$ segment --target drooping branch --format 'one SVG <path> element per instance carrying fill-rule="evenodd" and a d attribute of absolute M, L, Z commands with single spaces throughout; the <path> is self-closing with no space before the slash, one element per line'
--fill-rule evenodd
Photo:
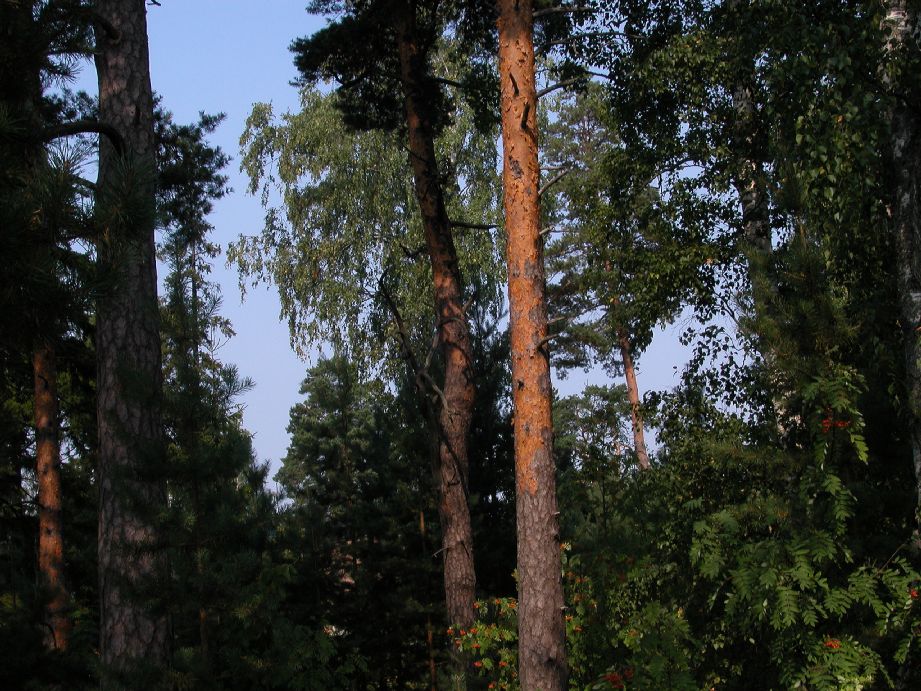
<path fill-rule="evenodd" d="M 39 140 L 46 143 L 59 138 L 81 134 L 95 133 L 106 136 L 119 154 L 123 154 L 125 150 L 124 139 L 115 127 L 107 123 L 91 119 L 85 119 L 48 126 L 39 133 Z"/>

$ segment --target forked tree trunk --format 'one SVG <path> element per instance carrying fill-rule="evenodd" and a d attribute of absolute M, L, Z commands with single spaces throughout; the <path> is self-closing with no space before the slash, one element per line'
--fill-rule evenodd
<path fill-rule="evenodd" d="M 57 375 L 54 349 L 48 343 L 39 343 L 33 351 L 35 433 L 36 437 L 36 470 L 38 482 L 38 506 L 39 522 L 38 557 L 39 571 L 50 596 L 45 607 L 46 630 L 45 647 L 63 650 L 67 648 L 71 625 L 68 613 L 69 596 L 64 575 L 62 497 L 58 427 Z"/>
<path fill-rule="evenodd" d="M 416 196 L 422 216 L 425 239 L 433 274 L 435 308 L 439 343 L 444 362 L 443 401 L 438 417 L 439 451 L 439 515 L 441 520 L 445 594 L 448 617 L 452 623 L 467 626 L 474 620 L 475 577 L 472 532 L 467 492 L 469 467 L 468 440 L 475 400 L 470 336 L 463 301 L 459 265 L 438 171 L 430 116 L 424 82 L 425 72 L 424 56 L 417 42 L 410 9 L 397 23 L 397 28 L 410 160 Z"/>
<path fill-rule="evenodd" d="M 552 445 L 551 388 L 548 347 L 543 252 L 539 231 L 539 180 L 532 0 L 498 0 L 500 106 L 502 120 L 504 205 L 506 218 L 514 424 L 519 602 L 519 673 L 521 688 L 531 691 L 559 691 L 567 686 L 567 674 L 559 534 Z"/>
<path fill-rule="evenodd" d="M 158 534 L 150 516 L 166 503 L 162 484 L 145 476 L 145 466 L 160 456 L 162 444 L 160 417 L 161 374 L 159 326 L 154 239 L 155 154 L 145 0 L 96 0 L 95 9 L 119 34 L 96 31 L 100 119 L 116 127 L 125 142 L 126 152 L 123 159 L 104 138 L 100 143 L 98 216 L 102 225 L 97 248 L 100 266 L 113 282 L 97 303 L 97 403 L 99 442 L 98 487 L 100 505 L 98 555 L 100 602 L 100 648 L 104 688 L 124 688 L 118 677 L 139 663 L 149 666 L 164 666 L 168 656 L 168 630 L 166 616 L 145 606 L 133 591 L 165 576 L 165 560 L 157 550 Z M 111 205 L 122 205 L 122 213 L 113 213 Z"/>
<path fill-rule="evenodd" d="M 618 342 L 624 367 L 628 400 L 631 407 L 631 420 L 634 443 L 634 449 L 640 469 L 645 470 L 650 469 L 650 462 L 645 442 L 644 431 L 644 424 L 630 340 L 624 328 L 618 328 Z"/>
<path fill-rule="evenodd" d="M 916 485 L 916 522 L 915 544 L 921 549 L 921 360 L 921 240 L 921 121 L 917 109 L 918 94 L 905 92 L 903 84 L 912 82 L 912 75 L 906 74 L 903 66 L 901 79 L 886 75 L 886 80 L 893 91 L 894 104 L 890 113 L 891 142 L 889 152 L 891 230 L 897 258 L 897 274 L 900 314 L 903 331 L 909 414 L 908 423 Z M 886 35 L 885 50 L 898 62 L 903 51 L 912 50 L 921 31 L 917 4 L 906 0 L 890 0 L 885 4 L 886 14 L 882 24 Z"/>

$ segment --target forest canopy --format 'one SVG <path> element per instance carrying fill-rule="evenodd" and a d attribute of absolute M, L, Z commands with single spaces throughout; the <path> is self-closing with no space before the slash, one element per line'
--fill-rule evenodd
<path fill-rule="evenodd" d="M 305 10 L 322 28 L 276 27 L 294 73 L 289 110 L 252 93 L 237 152 L 215 144 L 223 112 L 181 122 L 151 74 L 147 19 L 162 3 L 142 0 L 0 0 L 0 649 L 0 687 L 12 689 L 638 689 L 913 689 L 921 686 L 921 3 L 916 0 L 589 0 L 561 4 L 543 0 L 313 0 Z M 260 460 L 243 411 L 255 382 L 220 349 L 248 324 L 225 316 L 223 302 L 269 285 L 304 369 L 282 459 Z M 666 327 L 676 336 L 673 386 L 649 388 L 650 348 Z M 258 206 L 261 223 L 228 240 L 215 211 L 237 194 Z M 92 94 L 72 89 L 80 70 L 98 83 Z M 238 284 L 221 284 L 213 270 L 225 260 Z M 245 185 L 230 188 L 236 164 Z"/>

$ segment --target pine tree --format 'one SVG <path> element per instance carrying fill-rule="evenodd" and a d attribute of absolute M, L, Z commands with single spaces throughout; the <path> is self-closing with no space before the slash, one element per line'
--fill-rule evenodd
<path fill-rule="evenodd" d="M 66 92 L 60 97 L 47 94 L 49 85 L 69 77 L 73 58 L 85 54 L 91 10 L 81 2 L 28 2 L 4 3 L 0 9 L 0 25 L 5 36 L 0 61 L 3 66 L 0 107 L 0 144 L 3 172 L 0 181 L 10 253 L 5 259 L 19 270 L 10 272 L 2 287 L 10 325 L 3 329 L 13 346 L 31 351 L 34 386 L 33 406 L 38 510 L 38 568 L 46 592 L 45 643 L 51 649 L 66 650 L 71 626 L 69 614 L 71 603 L 64 571 L 63 516 L 58 389 L 58 350 L 77 334 L 86 309 L 86 293 L 91 282 L 83 255 L 71 245 L 89 235 L 83 206 L 87 203 L 85 187 L 75 172 L 80 162 L 79 148 L 51 142 L 65 135 L 98 130 L 93 123 L 73 121 L 74 101 Z"/>
<path fill-rule="evenodd" d="M 362 128 L 381 127 L 405 131 L 417 203 L 422 219 L 426 250 L 431 266 L 437 345 L 443 373 L 437 387 L 441 404 L 433 415 L 439 455 L 439 506 L 443 545 L 445 596 L 449 620 L 467 627 L 473 619 L 476 582 L 472 529 L 467 498 L 469 478 L 469 433 L 475 403 L 469 323 L 465 310 L 465 292 L 451 219 L 448 215 L 442 174 L 436 157 L 435 138 L 450 115 L 441 83 L 432 74 L 432 54 L 454 9 L 434 3 L 399 2 L 395 3 L 370 2 L 348 7 L 346 16 L 313 36 L 293 43 L 297 65 L 308 84 L 330 76 L 349 85 L 339 88 L 347 121 Z M 368 72 L 368 40 L 374 53 L 374 72 Z M 327 4 L 315 3 L 314 11 L 329 11 Z"/>
<path fill-rule="evenodd" d="M 530 2 L 499 1 L 499 67 L 503 144 L 503 181 L 506 227 L 508 239 L 509 321 L 514 409 L 519 598 L 519 676 L 523 688 L 553 691 L 565 688 L 567 681 L 559 534 L 553 444 L 552 406 L 543 251 L 540 230 L 537 112 L 533 39 L 533 8 Z"/>
<path fill-rule="evenodd" d="M 162 461 L 160 344 L 154 240 L 155 148 L 153 121 L 153 97 L 150 84 L 145 4 L 143 0 L 99 0 L 94 9 L 106 24 L 97 23 L 95 60 L 99 85 L 99 117 L 117 131 L 125 145 L 122 153 L 106 140 L 100 142 L 96 211 L 99 236 L 96 249 L 101 269 L 114 282 L 97 301 L 98 413 L 99 437 L 99 569 L 101 605 L 100 654 L 106 673 L 103 688 L 118 688 L 118 677 L 135 666 L 164 667 L 168 658 L 168 627 L 164 611 L 141 599 L 137 590 L 147 581 L 164 577 L 165 564 L 152 514 L 166 505 L 163 483 L 149 479 L 151 465 Z"/>

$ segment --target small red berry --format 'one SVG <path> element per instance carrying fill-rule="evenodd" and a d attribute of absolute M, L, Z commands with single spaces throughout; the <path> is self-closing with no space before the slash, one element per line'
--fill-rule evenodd
<path fill-rule="evenodd" d="M 621 675 L 615 672 L 612 672 L 604 675 L 603 679 L 609 683 L 613 688 L 623 688 L 624 686 L 623 681 Z"/>

